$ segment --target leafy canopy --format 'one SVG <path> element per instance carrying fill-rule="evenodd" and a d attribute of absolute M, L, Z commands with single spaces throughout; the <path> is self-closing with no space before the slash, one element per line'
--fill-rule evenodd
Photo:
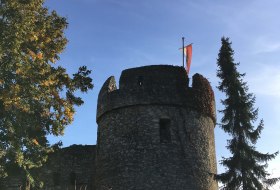
<path fill-rule="evenodd" d="M 75 111 L 74 106 L 79 106 L 83 103 L 82 99 L 74 94 L 77 90 L 85 92 L 93 88 L 92 80 L 89 76 L 90 72 L 85 66 L 81 67 L 77 73 L 72 76 L 68 75 L 64 67 L 54 65 L 59 59 L 59 55 L 64 49 L 67 43 L 64 33 L 68 23 L 64 17 L 60 17 L 55 11 L 50 12 L 43 4 L 45 0 L 0 0 L 0 91 L 0 177 L 4 177 L 15 172 L 19 168 L 25 171 L 27 177 L 31 183 L 33 179 L 29 170 L 40 166 L 47 160 L 47 154 L 53 150 L 47 139 L 46 135 L 63 135 L 64 128 L 72 122 Z"/>
<path fill-rule="evenodd" d="M 218 89 L 226 94 L 226 98 L 222 102 L 225 108 L 219 112 L 222 112 L 221 127 L 222 129 L 231 136 L 227 146 L 232 155 L 231 157 L 222 159 L 221 164 L 226 167 L 226 172 L 219 175 L 216 178 L 224 184 L 224 189 L 231 190 L 243 189 L 250 190 L 260 190 L 264 189 L 265 185 L 273 185 L 278 179 L 276 178 L 268 179 L 269 173 L 265 170 L 267 167 L 267 162 L 275 157 L 279 153 L 270 154 L 266 153 L 264 154 L 256 150 L 255 144 L 259 138 L 264 125 L 262 119 L 256 128 L 253 124 L 258 118 L 258 109 L 254 109 L 255 97 L 252 93 L 248 93 L 248 86 L 243 80 L 244 74 L 240 74 L 237 70 L 238 64 L 234 63 L 234 57 L 233 59 L 234 52 L 231 47 L 231 43 L 228 38 L 221 38 L 222 45 L 218 55 L 217 63 L 218 67 L 217 76 L 222 80 L 219 84 Z"/>

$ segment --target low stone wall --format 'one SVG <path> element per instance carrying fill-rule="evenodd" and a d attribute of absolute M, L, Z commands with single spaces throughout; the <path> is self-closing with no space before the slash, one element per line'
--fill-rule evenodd
<path fill-rule="evenodd" d="M 41 168 L 36 169 L 37 176 L 36 177 L 44 183 L 44 188 L 42 189 L 49 190 L 93 190 L 94 186 L 95 165 L 95 145 L 72 145 L 72 146 L 60 149 L 50 155 L 46 164 Z M 21 175 L 16 175 L 17 174 L 8 177 L 2 185 L 1 190 L 20 190 L 25 183 Z M 38 189 L 37 187 L 32 189 Z"/>

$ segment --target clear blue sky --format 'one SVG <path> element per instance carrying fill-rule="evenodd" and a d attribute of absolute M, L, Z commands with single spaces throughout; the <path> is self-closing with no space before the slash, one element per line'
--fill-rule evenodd
<path fill-rule="evenodd" d="M 181 53 L 177 50 L 181 45 L 181 37 L 185 35 L 186 43 L 193 43 L 193 59 L 190 74 L 200 73 L 210 80 L 216 95 L 217 109 L 221 109 L 220 100 L 222 96 L 215 87 L 219 83 L 216 74 L 216 60 L 220 45 L 220 40 L 222 36 L 230 37 L 235 54 L 235 61 L 240 63 L 239 71 L 247 73 L 245 80 L 249 85 L 249 90 L 257 96 L 256 107 L 259 107 L 259 117 L 264 119 L 265 125 L 261 139 L 257 145 L 259 151 L 272 153 L 280 149 L 280 59 L 280 21 L 280 0 L 229 1 L 217 0 L 211 1 L 201 0 L 89 0 L 47 0 L 46 4 L 50 9 L 54 9 L 61 15 L 67 17 L 70 27 L 65 31 L 69 42 L 64 52 L 61 56 L 60 64 L 67 68 L 69 73 L 74 73 L 80 65 L 85 65 L 92 69 L 92 75 L 95 85 L 94 89 L 87 94 L 82 95 L 86 103 L 77 109 L 74 123 L 66 129 L 64 136 L 59 138 L 50 137 L 50 141 L 62 140 L 65 147 L 74 144 L 96 144 L 96 106 L 97 96 L 101 86 L 108 77 L 113 75 L 118 79 L 122 69 L 153 64 L 160 64 L 181 65 Z M 217 161 L 223 156 L 227 157 L 228 153 L 225 147 L 227 137 L 217 126 L 215 130 Z M 280 176 L 280 155 L 279 157 L 271 162 L 269 171 Z"/>

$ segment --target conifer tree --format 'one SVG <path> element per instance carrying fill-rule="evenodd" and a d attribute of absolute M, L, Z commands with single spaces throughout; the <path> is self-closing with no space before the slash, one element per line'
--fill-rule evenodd
<path fill-rule="evenodd" d="M 44 5 L 44 0 L 0 0 L 0 179 L 8 175 L 23 172 L 28 182 L 33 183 L 36 176 L 31 173 L 32 169 L 41 166 L 46 160 L 49 153 L 53 150 L 54 146 L 49 144 L 47 139 L 47 135 L 63 135 L 64 128 L 72 122 L 75 111 L 74 107 L 83 104 L 83 100 L 79 97 L 75 95 L 76 91 L 86 92 L 93 87 L 92 80 L 89 76 L 90 72 L 85 66 L 80 67 L 77 73 L 71 76 L 67 73 L 65 68 L 55 65 L 56 61 L 59 60 L 59 55 L 64 49 L 67 43 L 67 40 L 64 35 L 64 30 L 67 26 L 67 22 L 65 18 L 60 16 L 54 11 L 50 12 Z"/>
<path fill-rule="evenodd" d="M 254 109 L 255 97 L 253 94 L 248 92 L 248 85 L 243 80 L 244 74 L 240 74 L 237 70 L 238 63 L 234 63 L 234 57 L 233 59 L 234 52 L 231 47 L 231 43 L 228 38 L 223 37 L 221 40 L 222 44 L 218 55 L 217 64 L 218 65 L 217 76 L 221 79 L 218 88 L 221 92 L 225 93 L 226 97 L 222 102 L 225 108 L 219 112 L 223 113 L 220 126 L 231 138 L 228 142 L 227 147 L 232 155 L 231 157 L 222 159 L 221 163 L 227 170 L 223 173 L 216 176 L 218 180 L 224 184 L 223 189 L 230 190 L 263 190 L 268 185 L 274 184 L 278 179 L 276 178 L 268 179 L 269 174 L 266 170 L 268 161 L 275 158 L 278 152 L 272 154 L 266 153 L 262 153 L 256 150 L 256 143 L 259 138 L 264 125 L 262 119 L 256 127 L 254 125 L 258 118 L 258 109 Z"/>

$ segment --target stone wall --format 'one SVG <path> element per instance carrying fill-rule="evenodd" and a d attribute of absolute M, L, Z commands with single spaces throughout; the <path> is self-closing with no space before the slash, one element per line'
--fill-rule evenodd
<path fill-rule="evenodd" d="M 45 180 L 44 179 L 45 184 L 45 188 L 49 190 L 74 190 L 75 188 L 80 190 L 91 190 L 93 189 L 95 170 L 95 145 L 73 145 L 69 147 L 64 148 L 50 156 L 48 163 L 41 169 L 43 175 L 42 176 Z"/>
<path fill-rule="evenodd" d="M 61 149 L 55 152 L 50 155 L 48 161 L 42 168 L 36 169 L 36 175 L 34 175 L 44 183 L 44 190 L 93 190 L 94 179 L 95 171 L 95 145 L 72 145 L 72 146 Z M 21 186 L 25 185 L 25 181 L 22 179 L 22 175 L 14 175 L 8 177 L 5 182 L 1 189 L 6 190 L 19 190 Z M 36 187 L 32 189 L 39 189 Z"/>
<path fill-rule="evenodd" d="M 104 84 L 99 94 L 97 113 L 98 132 L 96 166 L 96 190 L 114 189 L 115 190 L 128 189 L 135 190 L 139 189 L 152 190 L 172 189 L 181 190 L 217 190 L 217 183 L 213 179 L 212 173 L 216 173 L 216 164 L 214 140 L 215 112 L 215 105 L 213 92 L 209 83 L 205 78 L 198 74 L 193 77 L 193 87 L 188 86 L 189 81 L 185 69 L 181 67 L 159 66 L 149 66 L 125 70 L 121 75 L 119 89 L 117 89 L 114 78 L 110 77 Z"/>
<path fill-rule="evenodd" d="M 153 104 L 172 105 L 191 108 L 201 113 L 210 117 L 214 120 L 216 119 L 215 110 L 215 104 L 213 91 L 207 79 L 206 79 L 201 75 L 195 74 L 193 78 L 193 88 L 188 86 L 189 80 L 185 70 L 183 67 L 164 65 L 156 65 L 152 66 L 148 66 L 124 70 L 120 78 L 119 90 L 116 87 L 114 76 L 108 78 L 99 92 L 97 110 L 97 123 L 103 114 L 112 110 L 135 105 L 149 105 Z"/>
<path fill-rule="evenodd" d="M 74 145 L 61 149 L 50 155 L 48 162 L 41 168 L 37 170 L 37 177 L 43 180 L 45 190 L 149 190 L 217 190 L 217 182 L 212 178 L 216 171 L 216 159 L 214 139 L 214 130 L 216 119 L 215 101 L 212 89 L 207 79 L 198 74 L 193 75 L 192 86 L 189 86 L 189 79 L 184 68 L 175 66 L 159 65 L 155 66 L 148 66 L 124 70 L 121 76 L 118 90 L 114 77 L 109 77 L 99 92 L 97 110 L 98 136 L 97 145 Z M 20 185 L 24 184 L 20 175 L 10 176 L 5 183 L 3 190 L 19 190 Z"/>

